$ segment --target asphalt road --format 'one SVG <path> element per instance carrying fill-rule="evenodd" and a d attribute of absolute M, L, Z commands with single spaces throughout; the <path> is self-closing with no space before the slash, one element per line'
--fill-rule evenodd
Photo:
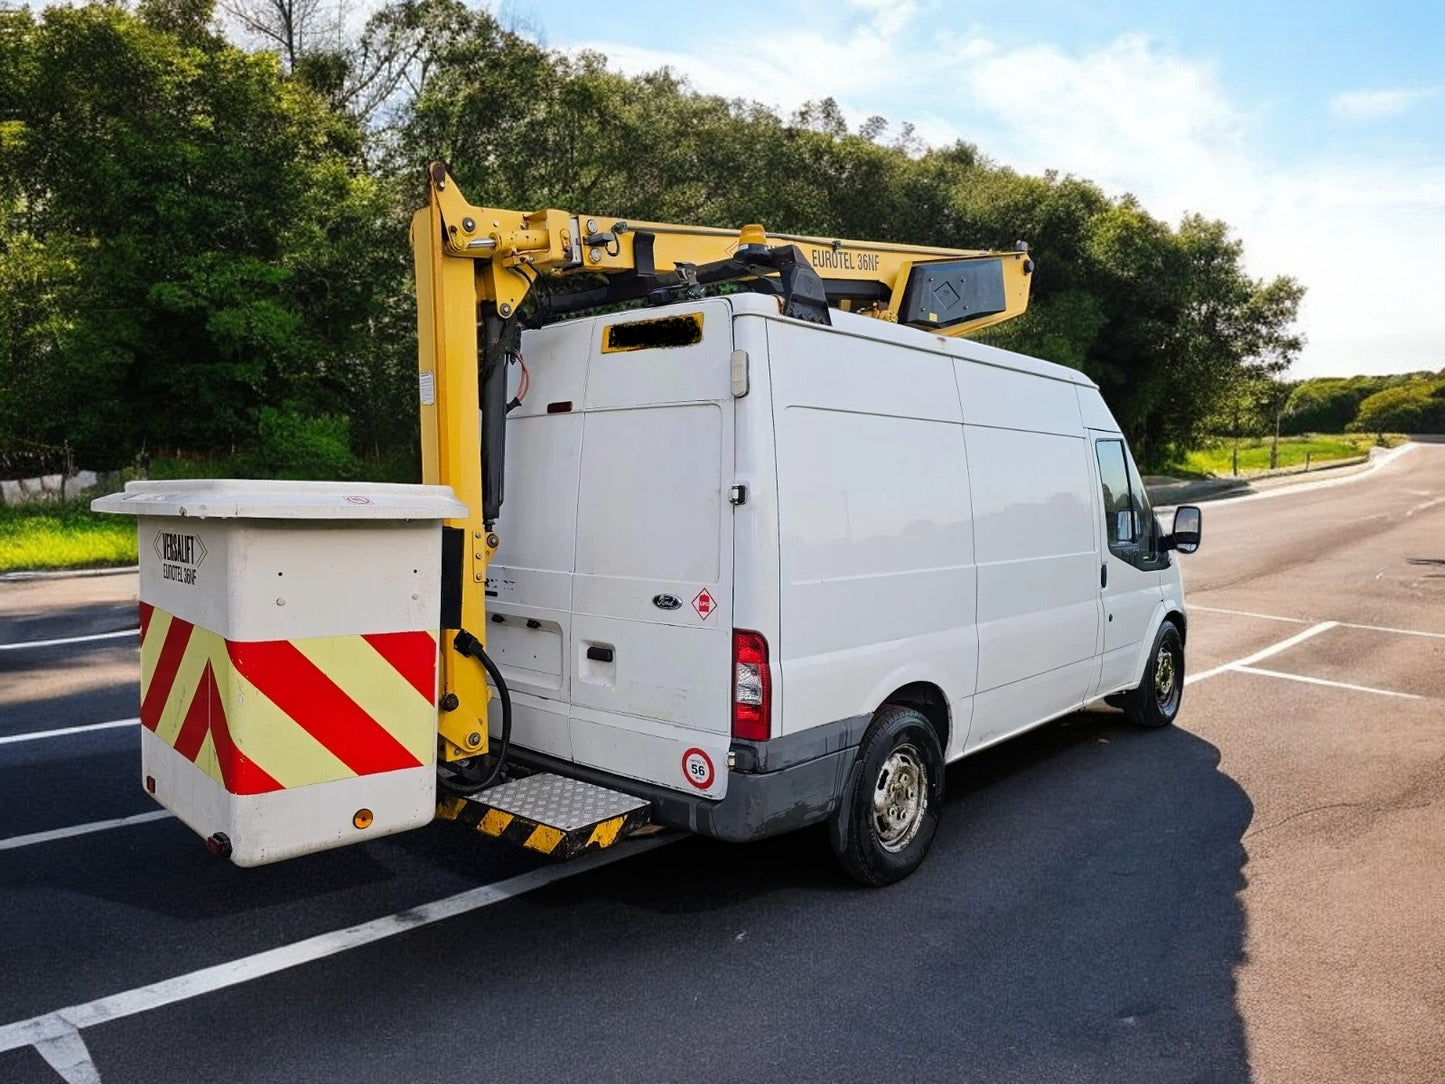
<path fill-rule="evenodd" d="M 742 847 L 689 838 L 623 843 L 610 864 L 555 865 L 448 825 L 251 871 L 210 859 L 192 833 L 156 811 L 138 785 L 136 643 L 126 636 L 10 651 L 3 644 L 121 632 L 135 624 L 131 575 L 0 585 L 0 1081 L 862 1080 L 971 1081 L 1433 1081 L 1445 1078 L 1445 448 L 1426 445 L 1360 477 L 1205 506 L 1205 547 L 1187 560 L 1189 685 L 1179 726 L 1158 733 L 1132 730 L 1110 709 L 1079 713 L 952 767 L 944 820 L 928 863 L 910 879 L 884 890 L 858 890 L 840 876 L 819 831 Z"/>

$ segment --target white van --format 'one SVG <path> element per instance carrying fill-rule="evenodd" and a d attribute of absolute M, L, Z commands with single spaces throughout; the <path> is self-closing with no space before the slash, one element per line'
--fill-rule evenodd
<path fill-rule="evenodd" d="M 843 867 L 864 883 L 885 884 L 915 869 L 930 845 L 941 807 L 945 764 L 1107 696 L 1140 725 L 1167 725 L 1180 709 L 1186 620 L 1175 550 L 1198 546 L 1198 509 L 1180 509 L 1173 535 L 1160 531 L 1119 427 L 1090 379 L 1063 366 L 840 311 L 826 327 L 780 317 L 776 299 L 744 293 L 551 325 L 523 336 L 530 391 L 509 417 L 502 543 L 489 575 L 487 649 L 510 685 L 513 706 L 512 763 L 584 779 L 650 799 L 656 821 L 728 840 L 756 839 L 826 820 Z"/>

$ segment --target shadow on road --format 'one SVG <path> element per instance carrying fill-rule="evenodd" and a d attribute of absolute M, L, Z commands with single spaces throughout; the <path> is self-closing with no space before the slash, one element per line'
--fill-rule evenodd
<path fill-rule="evenodd" d="M 1249 1078 L 1243 1027 L 1235 1010 L 1233 973 L 1243 954 L 1242 843 L 1254 807 L 1238 785 L 1218 770 L 1219 751 L 1184 729 L 1144 732 L 1125 725 L 1118 712 L 1082 713 L 973 757 L 950 769 L 944 822 L 927 863 L 913 877 L 883 890 L 856 889 L 840 878 L 821 833 L 805 833 L 741 847 L 698 840 L 530 896 L 556 942 L 525 948 L 518 966 L 550 976 L 603 937 L 637 942 L 637 951 L 618 963 L 617 983 L 644 998 L 629 1010 L 660 1012 L 669 1004 L 692 1004 L 666 1043 L 739 1062 L 738 1045 L 719 1040 L 718 1028 L 755 1051 L 743 1066 L 769 1079 L 820 1080 L 816 1042 L 793 1043 L 787 1037 L 828 1033 L 842 1079 L 875 1079 L 905 1068 L 910 1078 L 991 1081 L 1243 1081 Z M 562 1074 L 583 1066 L 583 1051 L 553 1037 L 551 1071 Z M 627 1051 L 644 1079 L 666 1069 L 651 1044 L 638 1040 Z M 602 1005 L 597 1025 L 625 1027 L 625 1012 Z M 912 1056 L 899 1065 L 897 1036 L 909 1036 Z M 512 1065 L 527 1076 L 542 1067 Z"/>

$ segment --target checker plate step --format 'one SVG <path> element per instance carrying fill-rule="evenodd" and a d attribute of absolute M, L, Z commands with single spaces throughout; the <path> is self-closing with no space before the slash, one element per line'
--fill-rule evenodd
<path fill-rule="evenodd" d="M 440 801 L 438 815 L 486 834 L 558 858 L 570 858 L 589 850 L 602 849 L 649 823 L 650 805 L 646 800 L 574 779 L 547 773 L 540 773 L 495 786 L 470 798 L 450 797 Z"/>

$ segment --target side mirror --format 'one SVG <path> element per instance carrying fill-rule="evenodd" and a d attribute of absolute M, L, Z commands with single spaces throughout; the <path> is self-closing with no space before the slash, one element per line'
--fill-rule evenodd
<path fill-rule="evenodd" d="M 1179 506 L 1175 512 L 1169 548 L 1173 548 L 1182 553 L 1193 553 L 1199 548 L 1202 531 L 1202 514 L 1197 506 Z"/>

